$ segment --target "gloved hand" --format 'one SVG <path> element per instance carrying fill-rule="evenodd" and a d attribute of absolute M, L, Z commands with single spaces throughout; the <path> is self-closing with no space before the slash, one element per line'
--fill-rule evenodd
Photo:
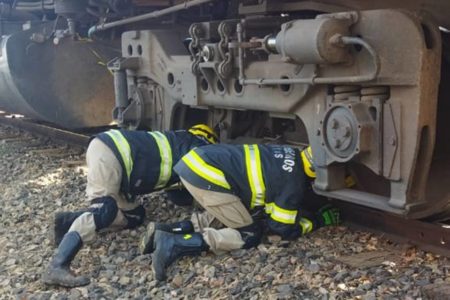
<path fill-rule="evenodd" d="M 317 213 L 317 217 L 322 227 L 323 226 L 334 226 L 339 224 L 340 222 L 340 214 L 339 209 L 328 204 L 319 209 Z"/>

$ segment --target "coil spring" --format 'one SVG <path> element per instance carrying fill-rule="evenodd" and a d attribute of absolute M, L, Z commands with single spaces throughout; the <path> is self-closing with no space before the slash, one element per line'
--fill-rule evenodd
<path fill-rule="evenodd" d="M 361 91 L 361 99 L 362 101 L 369 100 L 374 98 L 378 98 L 382 100 L 383 101 L 389 99 L 390 95 L 389 88 L 388 86 L 377 86 L 375 87 L 370 87 L 362 88 Z"/>
<path fill-rule="evenodd" d="M 348 99 L 349 97 L 354 96 L 360 96 L 360 91 L 361 87 L 359 86 L 336 86 L 333 88 L 334 96 L 334 100 L 337 101 L 343 101 Z"/>
<path fill-rule="evenodd" d="M 334 96 L 334 101 L 343 101 L 347 99 L 352 96 L 361 96 L 361 101 L 368 100 L 375 98 L 380 98 L 381 100 L 385 100 L 389 99 L 389 87 L 387 86 L 363 87 L 357 86 L 336 86 L 333 88 Z"/>

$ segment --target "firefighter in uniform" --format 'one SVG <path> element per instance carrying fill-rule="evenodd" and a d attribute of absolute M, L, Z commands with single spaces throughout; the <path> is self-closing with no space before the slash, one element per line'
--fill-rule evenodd
<path fill-rule="evenodd" d="M 93 241 L 97 231 L 107 228 L 119 229 L 124 228 L 133 228 L 142 224 L 145 216 L 145 209 L 136 199 L 136 195 L 146 194 L 169 186 L 179 181 L 179 177 L 172 170 L 173 166 L 187 153 L 193 148 L 217 142 L 217 137 L 211 128 L 202 124 L 194 126 L 187 130 L 160 132 L 116 130 L 112 130 L 99 134 L 90 142 L 86 155 L 88 169 L 86 193 L 91 205 L 88 209 L 75 212 L 65 212 L 56 214 L 54 231 L 55 243 L 58 248 L 42 278 L 44 283 L 69 287 L 82 286 L 90 283 L 90 279 L 84 276 L 75 276 L 70 269 L 70 264 L 84 243 Z M 173 228 L 178 232 L 191 231 L 185 226 L 192 226 L 189 221 L 184 221 L 166 225 L 166 230 Z"/>
<path fill-rule="evenodd" d="M 146 242 L 149 253 L 153 250 L 152 269 L 157 280 L 164 280 L 166 276 L 166 267 L 178 258 L 187 255 L 197 255 L 203 251 L 210 250 L 216 253 L 243 248 L 247 249 L 259 245 L 263 232 L 263 228 L 286 239 L 294 239 L 320 227 L 328 225 L 336 225 L 339 221 L 339 212 L 334 208 L 327 206 L 313 212 L 307 209 L 309 201 L 315 201 L 319 198 L 324 199 L 313 192 L 311 182 L 316 177 L 310 147 L 302 151 L 289 146 L 273 145 L 209 145 L 199 148 L 193 149 L 178 162 L 174 169 L 187 189 L 210 217 L 193 218 L 196 231 L 186 234 L 176 234 L 166 231 L 161 224 L 150 223 L 142 239 Z M 217 225 L 212 226 L 211 220 L 219 221 L 225 228 L 218 229 Z"/>

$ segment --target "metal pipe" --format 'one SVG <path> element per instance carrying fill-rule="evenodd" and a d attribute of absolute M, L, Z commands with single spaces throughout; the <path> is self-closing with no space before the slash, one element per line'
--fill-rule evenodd
<path fill-rule="evenodd" d="M 238 47 L 238 63 L 239 75 L 239 79 L 240 81 L 245 79 L 243 61 L 243 51 L 242 47 Z M 243 29 L 242 28 L 242 24 L 240 23 L 238 23 L 236 27 L 236 30 L 238 42 L 239 46 L 241 44 L 243 39 L 242 36 Z"/>
<path fill-rule="evenodd" d="M 115 104 L 117 108 L 121 111 L 128 106 L 129 102 L 128 100 L 127 79 L 125 70 L 118 70 L 114 71 L 114 80 L 115 100 Z"/>
<path fill-rule="evenodd" d="M 239 63 L 239 82 L 243 85 L 268 85 L 291 84 L 329 84 L 352 83 L 358 83 L 367 82 L 375 79 L 379 72 L 380 66 L 379 58 L 376 52 L 372 46 L 362 39 L 358 37 L 344 37 L 339 38 L 343 44 L 350 45 L 359 45 L 365 48 L 371 56 L 373 60 L 373 69 L 371 73 L 363 75 L 336 77 L 319 77 L 315 76 L 307 78 L 277 79 L 267 79 L 261 78 L 249 79 L 245 79 L 244 69 L 241 70 L 241 63 Z M 239 61 L 242 59 L 240 56 Z"/>
<path fill-rule="evenodd" d="M 124 19 L 108 23 L 98 24 L 100 25 L 95 25 L 90 28 L 88 32 L 88 36 L 91 37 L 95 32 L 104 30 L 119 26 L 141 21 L 159 17 L 195 6 L 211 2 L 216 0 L 194 0 L 190 1 L 186 1 L 177 5 L 156 11 L 145 14 Z"/>

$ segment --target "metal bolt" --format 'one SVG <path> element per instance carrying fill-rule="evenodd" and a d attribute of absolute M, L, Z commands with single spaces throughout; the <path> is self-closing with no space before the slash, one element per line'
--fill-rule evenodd
<path fill-rule="evenodd" d="M 396 145 L 396 141 L 395 137 L 391 136 L 389 140 L 389 144 L 393 146 L 395 146 Z"/>
<path fill-rule="evenodd" d="M 340 139 L 336 139 L 335 142 L 335 148 L 338 149 L 341 147 L 342 143 Z"/>
<path fill-rule="evenodd" d="M 350 137 L 351 131 L 350 127 L 348 126 L 347 125 L 344 129 L 344 137 Z"/>
<path fill-rule="evenodd" d="M 213 56 L 214 56 L 214 52 L 213 48 L 207 45 L 205 45 L 202 50 L 201 52 L 202 58 L 203 56 L 204 61 L 208 62 L 208 61 L 212 60 Z"/>
<path fill-rule="evenodd" d="M 333 129 L 337 129 L 339 127 L 339 123 L 337 119 L 332 119 L 331 122 L 331 128 Z"/>
<path fill-rule="evenodd" d="M 319 129 L 316 130 L 316 135 L 319 136 L 320 136 L 321 132 L 321 130 Z"/>

